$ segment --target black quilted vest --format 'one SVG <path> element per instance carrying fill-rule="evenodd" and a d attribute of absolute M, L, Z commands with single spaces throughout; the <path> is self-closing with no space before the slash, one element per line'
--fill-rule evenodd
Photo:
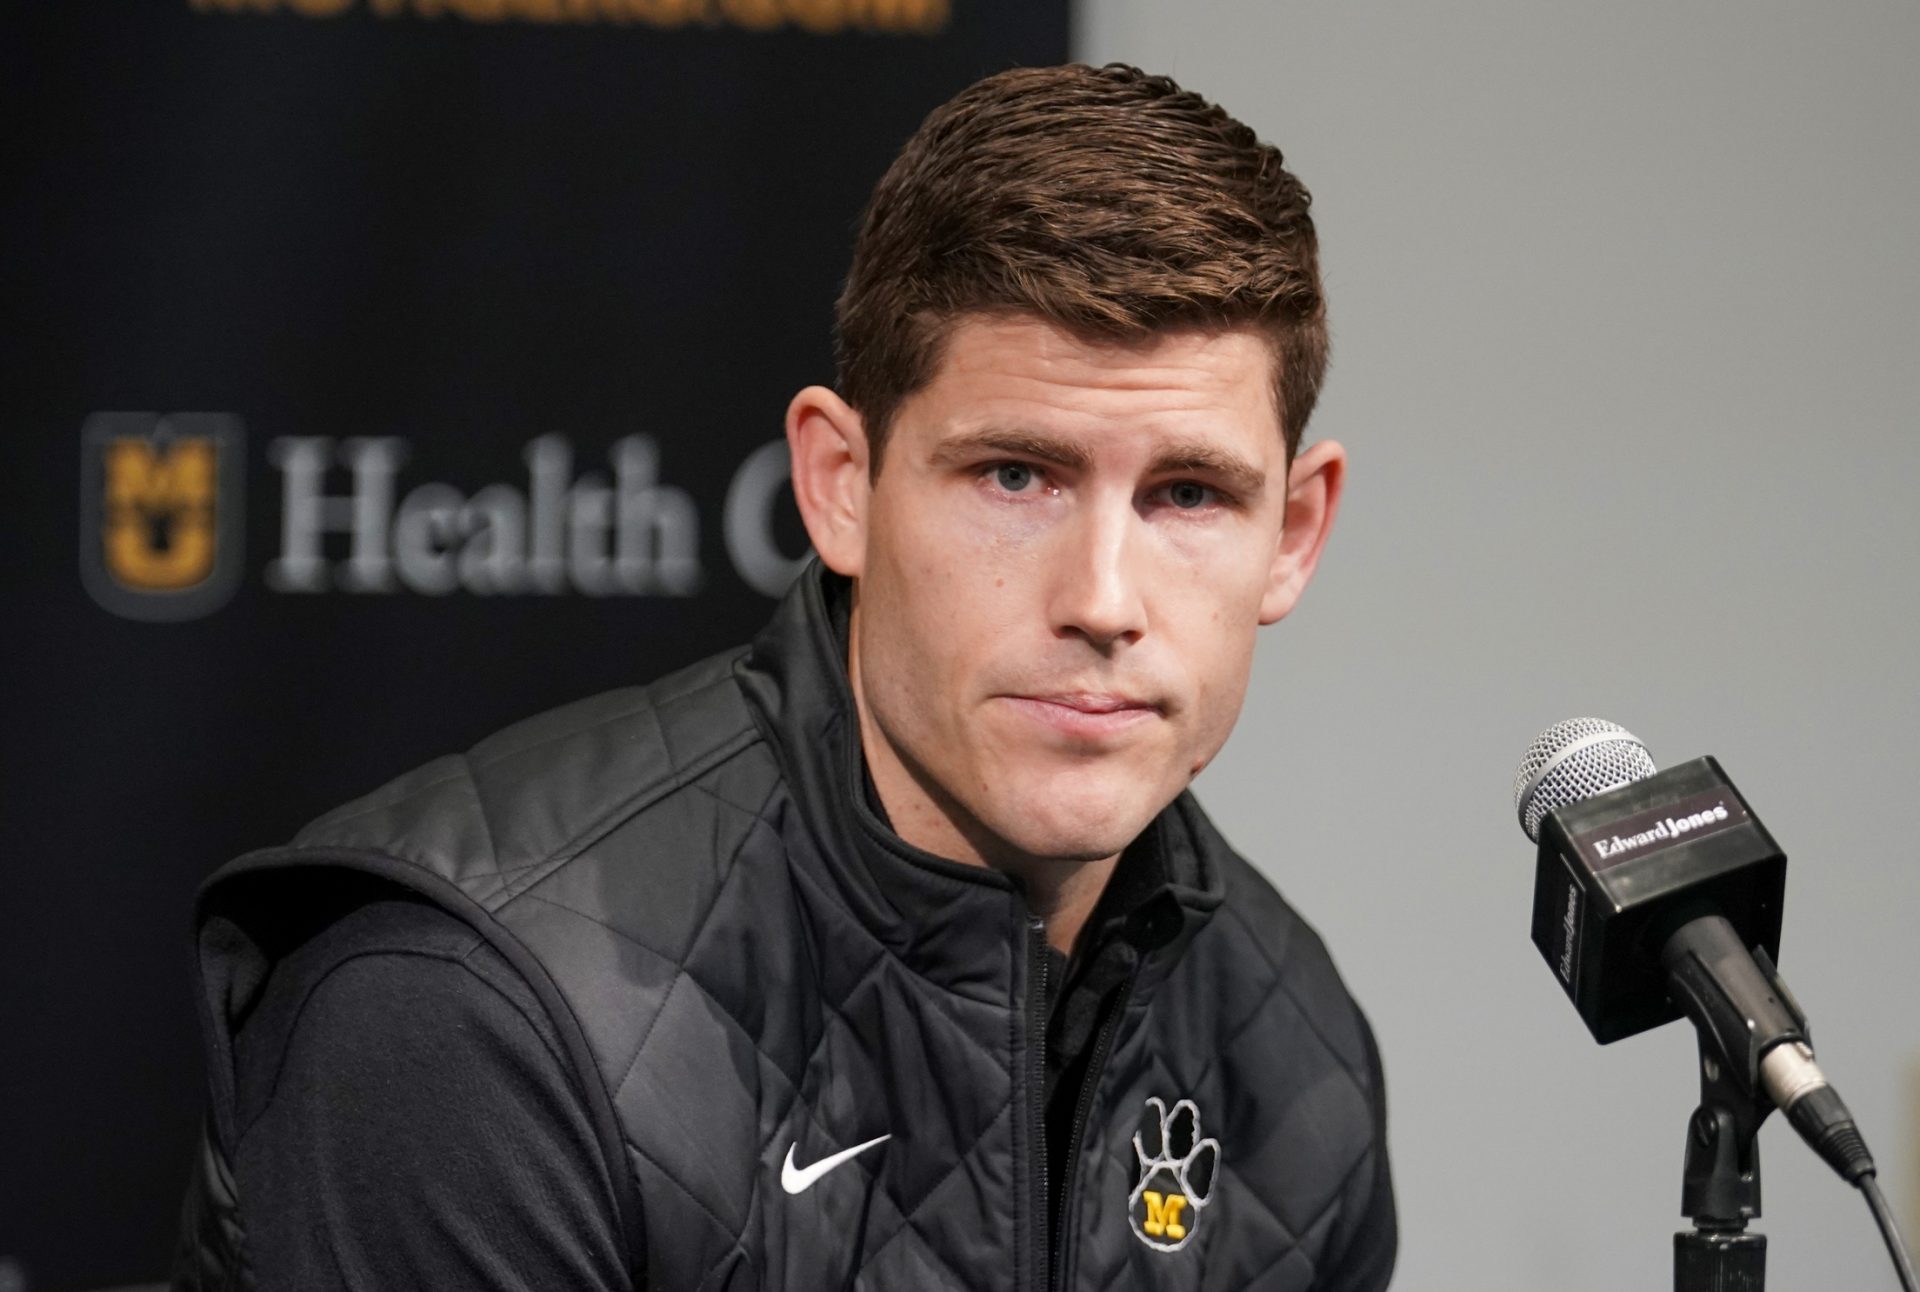
<path fill-rule="evenodd" d="M 705 662 L 650 686 L 599 696 L 511 727 L 463 754 L 438 760 L 313 823 L 290 846 L 241 857 L 207 881 L 198 910 L 198 946 L 212 1101 L 205 1149 L 188 1202 L 179 1287 L 248 1287 L 244 1198 L 236 1198 L 223 1146 L 233 1142 L 232 1033 L 304 912 L 325 909 L 331 893 L 377 881 L 421 893 L 472 924 L 527 977 L 572 1052 L 615 1180 L 636 1285 L 665 1292 L 860 1289 L 1307 1289 L 1336 1260 L 1382 1160 L 1366 1029 L 1316 937 L 1183 796 L 1156 823 L 1199 885 L 1174 889 L 1135 915 L 1150 946 L 1097 1046 L 1068 1180 L 1047 1180 L 1042 1114 L 1042 936 L 1016 885 L 995 871 L 945 862 L 904 844 L 871 812 L 825 575 L 805 575 L 752 648 Z M 797 1195 L 782 1189 L 783 1164 L 808 1162 L 889 1135 Z M 1047 1196 L 1066 1188 L 1062 1242 L 1049 1241 Z"/>

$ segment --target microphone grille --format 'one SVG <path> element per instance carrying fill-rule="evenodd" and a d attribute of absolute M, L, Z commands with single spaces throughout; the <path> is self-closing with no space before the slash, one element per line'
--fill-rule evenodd
<path fill-rule="evenodd" d="M 1603 719 L 1582 717 L 1563 720 L 1540 733 L 1530 744 L 1515 774 L 1514 793 L 1516 812 L 1526 835 L 1537 842 L 1541 821 L 1550 811 L 1655 774 L 1657 766 L 1642 742 L 1624 728 Z"/>

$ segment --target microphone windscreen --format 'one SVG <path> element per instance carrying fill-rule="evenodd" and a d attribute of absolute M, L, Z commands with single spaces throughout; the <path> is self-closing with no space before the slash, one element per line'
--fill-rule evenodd
<path fill-rule="evenodd" d="M 1539 734 L 1528 747 L 1515 774 L 1514 795 L 1516 814 L 1527 836 L 1537 842 L 1542 818 L 1559 808 L 1655 774 L 1658 768 L 1642 741 L 1621 726 L 1599 718 L 1579 717 L 1560 721 Z"/>

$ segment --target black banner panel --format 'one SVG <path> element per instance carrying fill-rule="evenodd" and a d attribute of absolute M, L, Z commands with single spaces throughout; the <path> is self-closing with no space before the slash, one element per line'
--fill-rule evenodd
<path fill-rule="evenodd" d="M 830 317 L 864 196 L 925 112 L 981 74 L 1066 57 L 1067 0 L 63 0 L 11 7 L 0 28 L 5 157 L 0 234 L 5 304 L 5 732 L 0 798 L 0 1288 L 79 1289 L 161 1278 L 203 1099 L 186 940 L 192 889 L 214 866 L 423 761 L 555 703 L 650 678 L 752 635 L 805 551 L 778 438 L 786 401 L 802 384 L 831 380 Z"/>

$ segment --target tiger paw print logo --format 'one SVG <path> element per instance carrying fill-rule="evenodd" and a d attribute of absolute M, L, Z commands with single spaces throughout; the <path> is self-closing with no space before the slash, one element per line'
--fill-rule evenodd
<path fill-rule="evenodd" d="M 1220 1151 L 1218 1141 L 1201 1136 L 1200 1114 L 1192 1100 L 1180 1100 L 1169 1109 L 1161 1098 L 1150 1097 L 1132 1141 L 1141 1175 L 1128 1200 L 1128 1216 L 1133 1231 L 1145 1245 L 1162 1252 L 1177 1252 L 1193 1238 L 1202 1211 L 1211 1201 Z"/>

